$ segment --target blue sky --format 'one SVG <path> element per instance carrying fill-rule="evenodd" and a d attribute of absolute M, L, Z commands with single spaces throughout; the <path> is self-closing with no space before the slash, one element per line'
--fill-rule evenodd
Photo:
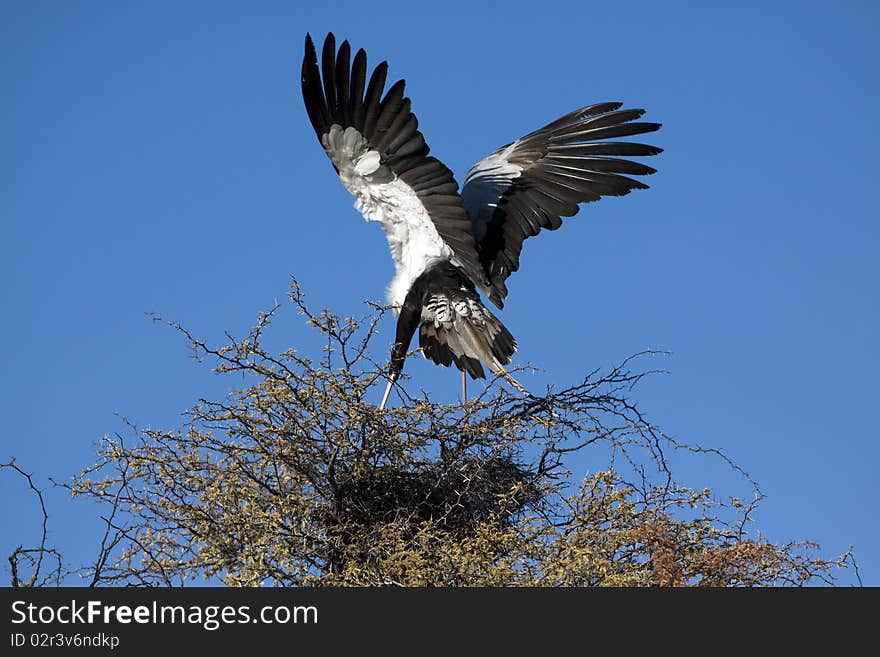
<path fill-rule="evenodd" d="M 318 146 L 302 106 L 298 81 L 304 33 L 322 38 L 328 29 L 366 49 L 372 64 L 388 58 L 393 78 L 404 77 L 429 145 L 461 178 L 472 163 L 490 151 L 578 106 L 609 99 L 648 108 L 647 119 L 665 124 L 650 140 L 665 148 L 648 191 L 587 206 L 561 230 L 527 242 L 502 319 L 520 341 L 520 356 L 545 372 L 524 379 L 532 387 L 573 384 L 587 371 L 651 346 L 674 352 L 657 364 L 672 372 L 647 384 L 638 396 L 649 417 L 682 439 L 724 449 L 759 481 L 768 497 L 757 516 L 757 528 L 773 541 L 816 539 L 830 556 L 854 544 L 864 583 L 880 585 L 880 528 L 875 520 L 878 489 L 878 257 L 880 237 L 874 200 L 880 107 L 876 3 L 742 3 L 726 8 L 677 3 L 347 3 L 154 3 L 5 1 L 0 6 L 0 192 L 3 366 L 0 370 L 0 459 L 14 457 L 40 480 L 64 478 L 90 462 L 98 436 L 121 429 L 116 412 L 144 426 L 176 426 L 197 396 L 223 393 L 227 383 L 193 362 L 179 336 L 149 321 L 146 312 L 157 311 L 212 339 L 246 330 L 259 310 L 284 297 L 290 274 L 297 275 L 313 304 L 359 314 L 362 299 L 380 299 L 393 270 L 381 230 L 362 221 Z M 87 561 L 96 545 L 95 510 L 49 491 L 52 539 L 72 561 Z M 20 482 L 4 474 L 2 554 L 37 535 L 36 509 Z M 406 371 L 440 396 L 455 394 L 458 378 L 449 371 L 413 359 Z M 689 465 L 681 478 L 697 486 L 718 484 L 713 466 Z M 281 347 L 307 338 L 292 322 L 277 339 Z M 390 344 L 393 324 L 382 326 Z"/>

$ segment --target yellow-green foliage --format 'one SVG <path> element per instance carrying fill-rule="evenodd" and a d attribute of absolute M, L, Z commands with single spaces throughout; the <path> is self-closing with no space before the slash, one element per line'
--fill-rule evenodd
<path fill-rule="evenodd" d="M 646 420 L 626 395 L 645 374 L 631 370 L 632 361 L 546 397 L 525 399 L 494 383 L 465 405 L 439 405 L 424 396 L 404 396 L 396 407 L 380 413 L 375 406 L 383 371 L 370 357 L 369 341 L 382 314 L 379 308 L 366 320 L 341 319 L 327 312 L 312 315 L 294 285 L 292 302 L 320 334 L 325 349 L 316 359 L 292 350 L 276 355 L 265 351 L 261 338 L 275 311 L 263 315 L 247 337 L 215 349 L 178 326 L 198 355 L 213 360 L 217 372 L 244 373 L 248 385 L 217 401 L 201 400 L 183 428 L 136 430 L 102 440 L 98 462 L 74 481 L 73 492 L 109 505 L 113 542 L 98 570 L 98 582 L 175 584 L 187 580 L 219 579 L 230 585 L 575 586 L 715 585 L 772 585 L 830 581 L 833 563 L 813 557 L 809 543 L 774 545 L 753 534 L 749 526 L 759 495 L 750 503 L 716 500 L 708 490 L 692 490 L 674 481 L 669 464 L 676 453 L 705 452 L 675 442 Z M 579 462 L 595 464 L 589 472 L 571 473 L 567 467 L 577 453 Z"/>

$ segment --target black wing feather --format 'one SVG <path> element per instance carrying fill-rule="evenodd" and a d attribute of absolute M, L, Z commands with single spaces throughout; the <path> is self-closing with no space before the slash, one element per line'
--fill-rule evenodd
<path fill-rule="evenodd" d="M 350 85 L 350 47 L 347 40 L 341 44 L 337 55 L 335 73 L 335 80 L 337 92 L 337 97 L 336 99 L 338 108 L 336 116 L 342 119 L 345 125 L 353 125 L 352 117 L 353 107 L 349 101 Z"/>
<path fill-rule="evenodd" d="M 366 113 L 364 123 L 364 128 L 362 134 L 365 136 L 373 134 L 380 107 L 381 98 L 386 80 L 388 67 L 387 62 L 382 61 L 374 70 L 370 78 L 364 102 Z"/>
<path fill-rule="evenodd" d="M 647 189 L 647 185 L 626 175 L 650 175 L 657 170 L 641 163 L 618 159 L 613 156 L 649 156 L 662 152 L 661 148 L 630 142 L 602 141 L 657 131 L 661 124 L 635 121 L 645 113 L 643 109 L 621 109 L 622 103 L 609 102 L 592 105 L 572 112 L 496 151 L 476 165 L 469 173 L 462 192 L 477 234 L 480 261 L 490 281 L 489 298 L 501 308 L 507 294 L 506 279 L 519 268 L 519 260 L 524 240 L 539 233 L 541 229 L 555 230 L 562 225 L 562 217 L 575 216 L 579 204 L 598 200 L 604 196 L 624 196 L 634 189 Z"/>
<path fill-rule="evenodd" d="M 363 49 L 359 49 L 355 56 L 352 67 L 349 99 L 351 104 L 352 125 L 361 132 L 363 130 L 364 116 L 364 92 L 366 80 L 366 64 L 367 66 L 366 54 Z"/>
<path fill-rule="evenodd" d="M 336 91 L 335 76 L 335 38 L 331 33 L 325 40 L 322 50 L 322 72 L 324 84 L 324 92 L 329 115 L 336 122 L 341 121 L 341 117 L 337 115 Z"/>

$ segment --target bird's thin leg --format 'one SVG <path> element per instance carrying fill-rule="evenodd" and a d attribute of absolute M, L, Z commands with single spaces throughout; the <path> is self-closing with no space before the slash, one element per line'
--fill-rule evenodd
<path fill-rule="evenodd" d="M 379 408 L 380 411 L 384 409 L 388 399 L 394 383 L 394 378 L 390 378 L 382 398 Z"/>
<path fill-rule="evenodd" d="M 462 370 L 461 374 L 462 380 L 462 403 L 465 404 L 467 403 L 467 385 L 466 372 Z"/>

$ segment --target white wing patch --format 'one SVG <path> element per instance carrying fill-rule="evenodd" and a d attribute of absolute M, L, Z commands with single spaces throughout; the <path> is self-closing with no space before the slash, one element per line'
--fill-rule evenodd
<path fill-rule="evenodd" d="M 523 170 L 520 166 L 510 163 L 507 159 L 517 146 L 518 141 L 502 149 L 491 154 L 472 167 L 468 173 L 462 189 L 462 197 L 466 211 L 470 218 L 477 241 L 482 240 L 485 235 L 488 223 L 491 219 L 502 196 Z"/>
<path fill-rule="evenodd" d="M 324 148 L 337 169 L 343 186 L 355 197 L 355 208 L 369 221 L 379 222 L 387 237 L 396 269 L 396 273 L 387 290 L 388 301 L 397 309 L 402 305 L 409 290 L 416 278 L 435 260 L 453 260 L 453 253 L 440 236 L 418 196 L 388 168 L 382 165 L 380 153 L 370 148 L 363 136 L 353 127 L 345 128 L 334 124 L 323 139 Z"/>
<path fill-rule="evenodd" d="M 360 157 L 354 167 L 355 174 L 364 175 L 369 175 L 374 173 L 380 166 L 380 154 L 374 150 L 369 150 Z"/>

